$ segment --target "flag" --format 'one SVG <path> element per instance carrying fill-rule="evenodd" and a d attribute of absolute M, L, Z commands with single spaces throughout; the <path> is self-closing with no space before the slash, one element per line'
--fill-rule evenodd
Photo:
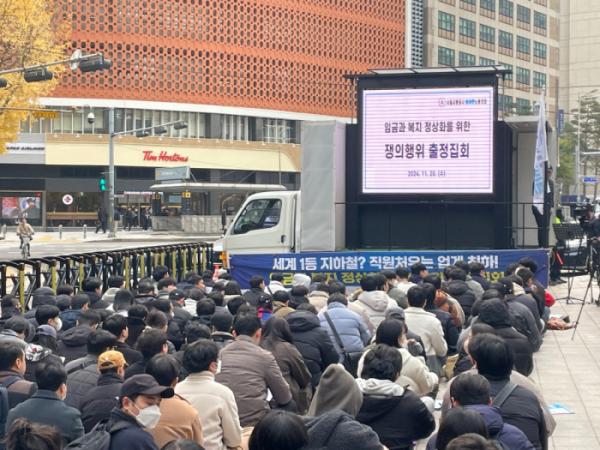
<path fill-rule="evenodd" d="M 548 160 L 548 158 L 545 123 L 545 107 L 544 94 L 542 93 L 540 101 L 539 117 L 537 130 L 536 149 L 534 163 L 534 182 L 533 203 L 540 213 L 540 214 L 544 214 L 544 192 L 545 170 L 545 164 Z"/>

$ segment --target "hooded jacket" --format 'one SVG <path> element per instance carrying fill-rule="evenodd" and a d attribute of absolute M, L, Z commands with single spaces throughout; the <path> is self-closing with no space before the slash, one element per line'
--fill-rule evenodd
<path fill-rule="evenodd" d="M 529 308 L 520 302 L 516 300 L 515 296 L 509 293 L 506 297 L 506 303 L 511 311 L 521 316 L 526 327 L 527 333 L 526 337 L 528 338 L 534 352 L 540 349 L 543 342 L 543 340 L 540 334 L 542 325 L 539 319 L 539 313 L 538 316 L 537 321 Z M 536 302 L 532 299 L 533 302 Z"/>
<path fill-rule="evenodd" d="M 103 374 L 98 378 L 97 385 L 84 394 L 80 402 L 79 408 L 85 432 L 89 433 L 94 426 L 100 422 L 109 418 L 113 408 L 118 407 L 121 387 L 123 383 L 123 377 L 117 374 Z"/>
<path fill-rule="evenodd" d="M 361 391 L 352 375 L 348 372 L 339 364 L 332 364 L 323 373 L 320 383 L 315 392 L 307 415 L 313 417 L 321 416 L 331 411 L 340 410 L 352 416 L 356 415 L 362 406 L 363 398 Z"/>
<path fill-rule="evenodd" d="M 227 332 L 221 332 L 217 331 L 211 334 L 211 340 L 216 343 L 220 350 L 224 348 L 229 344 L 234 341 L 234 338 L 232 334 Z"/>
<path fill-rule="evenodd" d="M 534 450 L 535 448 L 529 441 L 523 432 L 515 426 L 505 423 L 498 408 L 494 406 L 484 405 L 472 405 L 465 407 L 476 411 L 481 415 L 489 431 L 490 439 L 497 435 L 494 439 L 504 443 L 511 450 Z M 437 437 L 437 433 L 432 435 L 427 444 L 427 450 L 435 450 L 435 446 Z"/>
<path fill-rule="evenodd" d="M 435 429 L 435 419 L 427 407 L 415 394 L 388 380 L 370 379 L 359 379 L 355 380 L 363 393 L 363 404 L 355 420 L 371 427 L 377 434 L 381 443 L 391 450 L 397 450 L 412 449 L 413 442 L 428 437 Z"/>
<path fill-rule="evenodd" d="M 409 281 L 410 282 L 414 284 L 419 285 L 423 283 L 423 280 L 421 276 L 419 275 L 411 274 Z"/>
<path fill-rule="evenodd" d="M 2 311 L 0 321 L 0 330 L 1 332 L 4 328 L 6 323 L 9 319 L 13 317 L 22 315 L 22 314 L 18 308 L 12 307 L 8 307 L 10 308 L 3 308 Z"/>
<path fill-rule="evenodd" d="M 530 344 L 526 337 L 513 328 L 511 323 L 509 310 L 505 302 L 498 300 L 489 300 L 482 306 L 479 318 L 480 321 L 493 327 L 496 331 L 497 335 L 502 337 L 509 346 L 513 349 L 515 356 L 515 367 L 519 373 L 529 376 L 533 370 L 533 352 Z"/>
<path fill-rule="evenodd" d="M 357 303 L 365 309 L 376 329 L 385 318 L 385 312 L 392 306 L 391 301 L 386 292 L 377 290 L 368 292 L 362 291 L 355 303 Z"/>
<path fill-rule="evenodd" d="M 108 308 L 109 305 L 110 307 L 110 303 L 103 299 L 97 292 L 93 291 L 91 292 L 82 292 L 85 293 L 90 299 L 90 304 L 89 308 L 92 309 L 104 309 Z"/>
<path fill-rule="evenodd" d="M 134 303 L 146 306 L 149 309 L 151 309 L 152 304 L 156 299 L 157 298 L 153 295 L 149 294 L 139 294 L 134 297 Z"/>
<path fill-rule="evenodd" d="M 265 287 L 264 292 L 269 294 L 272 295 L 276 293 L 274 292 L 282 291 L 287 292 L 287 290 L 283 285 L 282 283 L 278 281 L 270 280 L 269 284 Z"/>
<path fill-rule="evenodd" d="M 485 291 L 489 289 L 491 285 L 491 282 L 484 277 L 483 277 L 479 275 L 471 275 L 472 280 L 480 284 L 481 288 Z"/>
<path fill-rule="evenodd" d="M 458 301 L 464 311 L 466 320 L 471 316 L 471 312 L 472 306 L 478 298 L 476 294 L 472 291 L 467 283 L 461 280 L 453 280 L 447 284 L 447 289 L 449 294 Z"/>
<path fill-rule="evenodd" d="M 474 280 L 470 274 L 467 274 L 466 279 L 466 283 L 469 287 L 475 294 L 477 298 L 481 298 L 484 292 L 485 292 L 484 289 L 481 284 Z"/>
<path fill-rule="evenodd" d="M 49 305 L 56 306 L 56 300 L 54 291 L 48 287 L 42 287 L 37 289 L 36 289 L 33 295 L 32 305 L 32 309 L 24 314 L 24 317 L 29 320 L 33 327 L 37 328 L 38 324 L 34 317 L 38 307 L 45 305 Z"/>
<path fill-rule="evenodd" d="M 307 275 L 300 273 L 295 273 L 293 277 L 293 286 L 304 286 L 308 288 L 310 287 L 311 283 L 311 278 Z"/>
<path fill-rule="evenodd" d="M 70 362 L 80 358 L 84 357 L 88 354 L 87 347 L 87 340 L 89 336 L 94 330 L 93 328 L 87 325 L 79 325 L 63 333 L 59 342 L 59 355 L 65 358 L 64 363 L 65 365 Z"/>
<path fill-rule="evenodd" d="M 243 296 L 246 300 L 251 306 L 258 307 L 259 301 L 266 296 L 269 295 L 259 288 L 251 288 L 251 289 L 243 293 Z"/>
<path fill-rule="evenodd" d="M 27 381 L 34 382 L 36 381 L 35 372 L 37 365 L 43 362 L 50 362 L 48 361 L 56 362 L 62 365 L 61 359 L 57 356 L 53 354 L 51 350 L 36 344 L 28 344 L 25 350 L 26 368 L 25 374 L 23 376 Z"/>
<path fill-rule="evenodd" d="M 339 410 L 334 410 L 322 415 L 318 417 L 301 417 L 307 428 L 309 440 L 307 445 L 302 450 L 381 450 L 382 446 L 377 435 L 370 427 L 363 425 L 355 420 L 351 415 Z"/>
<path fill-rule="evenodd" d="M 311 383 L 314 389 L 318 386 L 323 371 L 331 364 L 337 364 L 339 360 L 339 356 L 326 330 L 322 328 L 318 317 L 309 311 L 305 310 L 300 310 L 290 313 L 285 317 L 290 327 L 294 340 L 294 344 L 302 356 L 307 367 L 311 374 Z"/>
<path fill-rule="evenodd" d="M 68 309 L 60 313 L 59 317 L 62 322 L 62 326 L 61 330 L 63 333 L 68 330 L 74 328 L 77 324 L 78 318 L 82 310 L 76 310 Z"/>
<path fill-rule="evenodd" d="M 338 302 L 334 302 L 328 305 L 328 314 L 336 329 L 344 346 L 345 350 L 349 353 L 358 352 L 362 352 L 372 336 L 371 335 L 365 323 L 359 315 L 349 310 L 344 304 Z M 336 341 L 332 330 L 325 316 L 325 312 L 321 312 L 318 316 L 321 326 L 328 332 L 330 339 L 339 355 L 339 362 L 343 362 L 344 357 L 342 353 L 341 349 Z"/>
<path fill-rule="evenodd" d="M 27 342 L 20 338 L 17 333 L 13 330 L 5 330 L 0 333 L 0 341 L 9 341 L 17 343 L 19 345 L 25 350 L 26 346 L 27 346 Z"/>

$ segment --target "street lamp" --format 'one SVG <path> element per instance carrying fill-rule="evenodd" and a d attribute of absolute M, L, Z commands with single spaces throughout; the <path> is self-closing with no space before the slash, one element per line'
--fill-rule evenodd
<path fill-rule="evenodd" d="M 576 202 L 580 201 L 579 194 L 579 175 L 580 153 L 581 124 L 581 100 L 588 98 L 594 98 L 599 97 L 588 97 L 592 94 L 596 93 L 599 89 L 595 89 L 582 96 L 579 92 L 578 101 L 578 124 L 577 141 L 577 145 L 575 151 L 575 188 Z"/>

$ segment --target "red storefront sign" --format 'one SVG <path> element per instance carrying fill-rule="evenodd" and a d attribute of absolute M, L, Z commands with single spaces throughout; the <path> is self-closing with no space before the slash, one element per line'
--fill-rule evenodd
<path fill-rule="evenodd" d="M 188 162 L 189 158 L 188 156 L 182 156 L 177 153 L 170 154 L 166 151 L 161 151 L 157 154 L 153 151 L 143 151 L 143 161 L 168 162 Z"/>

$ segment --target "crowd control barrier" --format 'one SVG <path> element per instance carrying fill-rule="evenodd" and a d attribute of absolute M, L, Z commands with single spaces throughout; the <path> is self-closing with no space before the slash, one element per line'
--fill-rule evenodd
<path fill-rule="evenodd" d="M 82 289 L 82 282 L 87 277 L 99 277 L 103 284 L 103 292 L 108 289 L 108 278 L 113 275 L 120 275 L 125 277 L 125 289 L 136 289 L 140 279 L 151 276 L 155 267 L 163 265 L 168 267 L 170 276 L 178 282 L 182 281 L 187 271 L 195 271 L 200 274 L 205 270 L 214 268 L 215 257 L 212 244 L 198 242 L 135 248 L 58 256 L 9 261 L 0 261 L 0 296 L 12 294 L 18 297 L 24 310 L 29 309 L 33 293 L 37 288 L 47 286 L 55 290 L 58 285 L 65 283 L 70 284 L 77 292 Z"/>

